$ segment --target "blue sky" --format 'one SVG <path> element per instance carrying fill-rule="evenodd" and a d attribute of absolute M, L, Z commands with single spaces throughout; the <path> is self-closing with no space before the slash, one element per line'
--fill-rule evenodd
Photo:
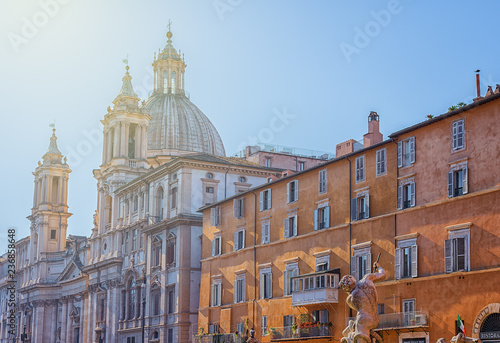
<path fill-rule="evenodd" d="M 379 113 L 384 136 L 425 119 L 428 114 L 438 115 L 445 112 L 449 106 L 461 102 L 470 103 L 475 95 L 475 69 L 481 69 L 483 95 L 486 90 L 485 84 L 500 84 L 499 47 L 497 38 L 499 2 L 487 1 L 464 2 L 448 1 L 373 1 L 219 0 L 147 1 L 3 0 L 0 4 L 0 86 L 1 112 L 3 128 L 1 138 L 4 167 L 1 172 L 3 196 L 0 200 L 1 232 L 0 250 L 4 251 L 5 231 L 10 226 L 18 227 L 18 238 L 28 235 L 33 188 L 33 171 L 47 148 L 51 131 L 49 124 L 56 120 L 59 148 L 68 156 L 70 165 L 69 204 L 73 216 L 70 220 L 68 234 L 89 235 L 96 202 L 96 184 L 91 170 L 98 168 L 101 160 L 100 121 L 120 89 L 124 68 L 122 61 L 128 55 L 133 84 L 138 94 L 144 99 L 152 88 L 151 65 L 154 52 L 165 45 L 168 20 L 172 20 L 173 44 L 184 53 L 187 65 L 185 83 L 193 101 L 212 121 L 222 137 L 227 153 L 232 154 L 256 138 L 271 143 L 333 152 L 336 144 L 350 138 L 361 139 L 367 128 L 367 115 L 373 110 Z M 269 123 L 279 113 L 289 116 L 282 130 L 272 131 Z"/>

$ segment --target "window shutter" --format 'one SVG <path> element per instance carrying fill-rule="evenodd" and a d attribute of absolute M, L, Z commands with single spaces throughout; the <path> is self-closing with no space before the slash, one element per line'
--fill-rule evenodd
<path fill-rule="evenodd" d="M 216 248 L 216 239 L 215 237 L 212 241 L 212 256 L 215 256 Z"/>
<path fill-rule="evenodd" d="M 295 215 L 294 218 L 293 224 L 294 222 L 293 231 L 293 236 L 297 236 L 297 223 L 298 225 L 297 219 L 297 215 Z"/>
<path fill-rule="evenodd" d="M 411 196 L 411 206 L 414 207 L 415 205 L 415 182 L 412 182 L 410 186 Z"/>
<path fill-rule="evenodd" d="M 210 305 L 213 306 L 215 305 L 215 301 L 214 296 L 215 298 L 215 293 L 214 288 L 215 288 L 213 284 L 211 286 L 211 298 Z"/>
<path fill-rule="evenodd" d="M 289 289 L 289 274 L 290 274 L 288 270 L 285 270 L 284 273 L 284 287 L 283 285 L 284 291 L 284 295 L 288 295 L 290 294 Z"/>
<path fill-rule="evenodd" d="M 272 193 L 271 189 L 268 190 L 267 205 L 267 209 L 270 209 L 271 207 L 271 197 Z"/>
<path fill-rule="evenodd" d="M 380 151 L 381 155 L 380 168 L 381 174 L 385 173 L 386 172 L 385 163 L 386 160 L 385 155 L 385 149 L 383 149 Z"/>
<path fill-rule="evenodd" d="M 298 201 L 299 193 L 299 184 L 297 179 L 295 182 L 294 180 L 295 184 L 295 188 L 294 201 Z"/>
<path fill-rule="evenodd" d="M 452 146 L 453 150 L 457 149 L 458 145 L 458 137 L 457 130 L 458 122 L 453 122 L 452 127 Z"/>
<path fill-rule="evenodd" d="M 220 237 L 218 237 L 217 241 L 216 239 L 218 246 L 218 255 L 221 255 L 222 253 L 221 247 L 222 243 L 222 238 Z"/>
<path fill-rule="evenodd" d="M 269 276 L 268 283 L 268 294 L 269 298 L 272 298 L 272 273 L 268 273 L 268 278 Z"/>
<path fill-rule="evenodd" d="M 463 194 L 467 194 L 468 192 L 468 168 L 466 167 L 464 168 L 463 169 Z"/>
<path fill-rule="evenodd" d="M 215 226 L 215 215 L 216 211 L 215 213 L 216 208 L 211 208 L 211 226 Z"/>
<path fill-rule="evenodd" d="M 216 208 L 217 212 L 216 219 L 216 225 L 219 226 L 221 225 L 221 210 L 220 206 L 217 206 Z"/>
<path fill-rule="evenodd" d="M 285 218 L 284 221 L 284 238 L 288 238 L 289 236 L 289 229 L 290 231 L 289 224 L 289 218 Z"/>
<path fill-rule="evenodd" d="M 376 151 L 376 175 L 380 175 L 381 173 L 381 150 L 377 150 L 379 151 Z"/>
<path fill-rule="evenodd" d="M 236 279 L 234 283 L 234 303 L 237 303 L 238 301 L 238 290 L 239 286 L 238 279 Z"/>
<path fill-rule="evenodd" d="M 396 248 L 395 251 L 395 278 L 396 280 L 401 278 L 401 266 L 400 262 L 401 258 L 401 250 L 400 248 Z"/>
<path fill-rule="evenodd" d="M 325 228 L 329 228 L 330 226 L 330 206 L 328 206 L 324 208 L 324 216 L 325 224 Z"/>
<path fill-rule="evenodd" d="M 287 203 L 291 202 L 290 201 L 290 192 L 291 182 L 290 182 L 288 183 L 287 184 Z"/>
<path fill-rule="evenodd" d="M 415 137 L 411 137 L 410 140 L 410 163 L 414 163 L 415 161 Z"/>
<path fill-rule="evenodd" d="M 264 195 L 264 191 L 261 191 L 260 194 L 260 211 L 263 211 L 263 207 Z"/>
<path fill-rule="evenodd" d="M 356 280 L 358 279 L 357 268 L 357 258 L 356 256 L 352 256 L 351 259 L 351 274 Z"/>
<path fill-rule="evenodd" d="M 363 218 L 369 218 L 369 194 L 366 194 L 365 197 L 365 217 Z"/>
<path fill-rule="evenodd" d="M 265 335 L 266 328 L 267 324 L 266 321 L 267 323 L 267 318 L 266 316 L 262 316 L 261 319 L 261 335 Z"/>
<path fill-rule="evenodd" d="M 234 199 L 233 202 L 233 218 L 239 218 L 238 211 L 238 199 Z"/>
<path fill-rule="evenodd" d="M 245 278 L 242 279 L 241 288 L 241 300 L 244 301 L 245 301 L 246 297 L 246 289 Z"/>
<path fill-rule="evenodd" d="M 219 307 L 222 303 L 222 285 L 223 284 L 219 283 L 217 289 L 218 295 L 217 293 L 218 299 L 216 300 L 218 300 L 217 304 Z"/>
<path fill-rule="evenodd" d="M 367 275 L 371 273 L 372 271 L 371 254 L 372 253 L 368 253 L 367 256 L 366 268 L 365 275 Z"/>
<path fill-rule="evenodd" d="M 445 256 L 445 272 L 447 273 L 451 273 L 452 271 L 453 266 L 452 263 L 452 240 L 450 239 L 446 239 L 448 240 L 445 240 L 444 248 Z"/>
<path fill-rule="evenodd" d="M 319 211 L 320 210 L 316 209 L 314 211 L 314 230 L 318 230 L 318 218 L 319 220 L 318 215 Z"/>
<path fill-rule="evenodd" d="M 245 201 L 243 197 L 241 200 L 240 198 L 240 214 L 239 212 L 240 217 L 243 217 L 244 215 L 244 205 Z"/>
<path fill-rule="evenodd" d="M 411 259 L 412 257 L 411 265 L 411 269 L 412 277 L 417 277 L 418 275 L 418 252 L 417 245 L 413 245 L 412 247 L 411 245 Z"/>
<path fill-rule="evenodd" d="M 397 207 L 398 209 L 402 209 L 403 207 L 403 203 L 402 192 L 403 194 L 402 186 L 398 186 L 397 195 Z"/>
<path fill-rule="evenodd" d="M 234 250 L 238 250 L 239 248 L 238 243 L 239 239 L 238 238 L 239 232 L 235 232 L 234 235 Z"/>
<path fill-rule="evenodd" d="M 397 161 L 398 167 L 402 167 L 402 142 L 398 142 L 397 145 Z"/>
<path fill-rule="evenodd" d="M 242 230 L 242 246 L 239 248 L 241 249 L 245 248 L 245 230 Z"/>
<path fill-rule="evenodd" d="M 448 197 L 453 197 L 453 172 L 449 172 L 448 175 Z"/>
<path fill-rule="evenodd" d="M 264 299 L 264 295 L 265 279 L 265 274 L 261 273 L 260 276 L 260 298 L 263 299 Z"/>
<path fill-rule="evenodd" d="M 456 245 L 457 249 L 456 254 L 457 267 L 456 270 L 461 271 L 467 270 L 466 265 L 466 260 L 467 256 L 466 251 L 466 238 L 464 237 L 458 237 L 460 238 L 456 238 L 457 243 Z"/>
<path fill-rule="evenodd" d="M 352 210 L 351 217 L 352 221 L 356 221 L 357 219 L 357 198 L 353 198 L 351 202 L 352 206 L 351 212 Z"/>

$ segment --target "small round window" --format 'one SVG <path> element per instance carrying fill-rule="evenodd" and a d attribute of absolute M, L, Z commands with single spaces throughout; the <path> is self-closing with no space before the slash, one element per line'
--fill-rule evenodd
<path fill-rule="evenodd" d="M 206 174 L 206 178 L 209 179 L 213 179 L 214 178 L 214 174 L 209 172 Z"/>
<path fill-rule="evenodd" d="M 242 176 L 239 177 L 239 182 L 242 182 L 243 183 L 247 181 L 246 177 Z"/>

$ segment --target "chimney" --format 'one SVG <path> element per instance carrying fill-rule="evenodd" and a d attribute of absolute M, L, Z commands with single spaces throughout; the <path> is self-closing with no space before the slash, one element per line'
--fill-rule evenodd
<path fill-rule="evenodd" d="M 480 71 L 479 69 L 475 71 L 476 73 L 476 98 L 473 99 L 474 102 L 478 101 L 482 99 L 480 89 Z"/>
<path fill-rule="evenodd" d="M 364 135 L 363 143 L 363 147 L 365 148 L 381 142 L 383 141 L 383 135 L 380 133 L 379 128 L 379 116 L 376 111 L 371 111 L 368 117 L 368 133 Z"/>

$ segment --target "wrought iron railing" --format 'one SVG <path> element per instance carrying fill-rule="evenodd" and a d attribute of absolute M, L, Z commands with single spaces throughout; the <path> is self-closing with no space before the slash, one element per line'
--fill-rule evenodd
<path fill-rule="evenodd" d="M 299 326 L 295 327 L 274 328 L 274 327 L 268 329 L 268 333 L 273 340 L 282 339 L 298 338 L 311 337 L 317 337 L 332 336 L 332 326 L 328 324 L 314 324 L 314 326 L 304 327 Z"/>
<path fill-rule="evenodd" d="M 245 343 L 247 340 L 247 336 L 237 335 L 232 333 L 230 334 L 211 334 L 203 335 L 199 336 L 199 335 L 194 336 L 194 342 L 197 343 Z"/>

